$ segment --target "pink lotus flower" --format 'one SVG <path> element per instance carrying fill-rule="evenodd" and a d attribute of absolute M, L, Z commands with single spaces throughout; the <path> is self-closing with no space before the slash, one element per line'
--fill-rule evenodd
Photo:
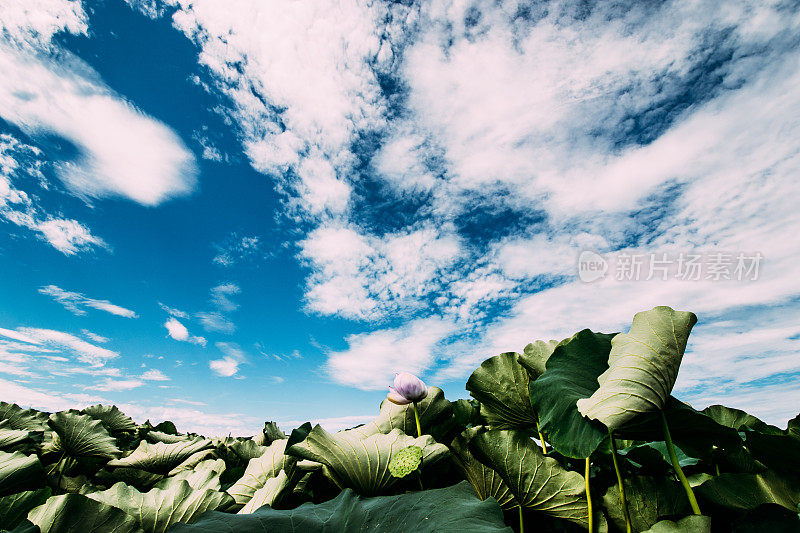
<path fill-rule="evenodd" d="M 389 387 L 389 392 L 386 398 L 393 403 L 400 405 L 404 405 L 424 399 L 428 394 L 428 388 L 422 380 L 416 376 L 407 372 L 403 372 L 396 375 L 393 383 L 394 387 Z"/>

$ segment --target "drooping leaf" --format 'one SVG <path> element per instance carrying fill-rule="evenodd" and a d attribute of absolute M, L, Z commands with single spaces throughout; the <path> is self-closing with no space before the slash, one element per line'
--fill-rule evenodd
<path fill-rule="evenodd" d="M 101 422 L 106 429 L 111 433 L 128 431 L 133 432 L 137 427 L 134 421 L 115 406 L 106 406 L 100 404 L 88 407 L 81 412 Z"/>
<path fill-rule="evenodd" d="M 788 473 L 796 477 L 800 476 L 800 440 L 788 435 L 780 434 L 767 434 L 751 430 L 744 431 L 746 445 L 754 458 L 763 463 L 777 472 Z"/>
<path fill-rule="evenodd" d="M 125 467 L 116 467 L 118 468 L 102 469 L 95 474 L 94 479 L 99 483 L 108 487 L 118 482 L 123 482 L 140 490 L 148 490 L 158 482 L 164 478 L 164 475 L 151 473 L 137 468 Z"/>
<path fill-rule="evenodd" d="M 720 405 L 712 405 L 702 410 L 702 412 L 710 417 L 719 424 L 726 426 L 739 431 L 746 427 L 767 434 L 780 434 L 783 432 L 778 428 L 765 423 L 756 417 L 749 414 L 741 410 Z"/>
<path fill-rule="evenodd" d="M 357 439 L 352 434 L 343 436 L 341 432 L 334 434 L 328 433 L 317 424 L 304 440 L 287 448 L 286 453 L 302 459 L 306 459 L 324 464 L 330 469 L 336 483 L 342 488 L 349 487 L 364 495 L 375 495 L 385 491 L 397 481 L 388 470 L 388 465 L 396 452 L 409 446 L 419 446 L 423 451 L 423 468 L 431 465 L 449 454 L 447 447 L 434 441 L 429 434 L 415 439 L 395 429 L 386 434 L 375 434 L 363 439 Z"/>
<path fill-rule="evenodd" d="M 546 342 L 539 340 L 525 346 L 523 353 L 519 355 L 519 362 L 528 372 L 530 379 L 535 380 L 545 372 L 546 368 L 546 363 L 558 345 L 560 341 L 552 340 Z"/>
<path fill-rule="evenodd" d="M 226 490 L 233 497 L 237 504 L 243 505 L 248 503 L 253 497 L 256 492 L 264 487 L 268 480 L 276 477 L 283 469 L 292 469 L 297 460 L 296 458 L 285 454 L 287 439 L 273 441 L 261 456 L 251 459 L 243 475 L 234 485 Z"/>
<path fill-rule="evenodd" d="M 25 520 L 30 510 L 44 503 L 51 496 L 51 489 L 46 487 L 30 491 L 25 491 L 0 497 L 0 530 L 10 530 L 16 527 Z"/>
<path fill-rule="evenodd" d="M 480 499 L 494 498 L 502 508 L 507 510 L 519 506 L 514 495 L 502 479 L 499 474 L 475 458 L 468 445 L 467 440 L 463 435 L 459 435 L 452 442 L 450 446 L 451 453 L 456 463 L 460 468 Z"/>
<path fill-rule="evenodd" d="M 14 429 L 32 431 L 43 431 L 48 429 L 47 423 L 48 415 L 44 413 L 31 409 L 23 409 L 16 404 L 11 404 L 4 402 L 0 402 L 0 421 L 8 421 L 8 427 Z"/>
<path fill-rule="evenodd" d="M 100 421 L 95 419 L 88 415 L 82 415 L 73 411 L 53 413 L 48 422 L 54 433 L 53 438 L 52 449 L 57 452 L 62 452 L 72 457 L 89 457 L 112 458 L 117 456 L 121 453 L 114 440 Z"/>
<path fill-rule="evenodd" d="M 167 444 L 173 444 L 179 442 L 186 442 L 194 440 L 185 435 L 178 435 L 161 432 L 161 431 L 152 430 L 147 432 L 146 438 L 149 442 L 156 443 L 161 442 Z"/>
<path fill-rule="evenodd" d="M 215 459 L 219 458 L 217 449 L 213 448 L 207 448 L 194 453 L 187 458 L 177 466 L 168 472 L 167 476 L 174 476 L 187 470 L 192 470 L 203 461 Z"/>
<path fill-rule="evenodd" d="M 250 514 L 265 505 L 274 506 L 287 490 L 290 484 L 290 479 L 286 472 L 282 470 L 274 477 L 269 478 L 259 489 L 255 491 L 250 499 L 242 509 L 238 511 L 238 514 Z"/>
<path fill-rule="evenodd" d="M 221 459 L 202 461 L 191 470 L 186 470 L 174 476 L 165 478 L 154 484 L 152 488 L 163 489 L 168 489 L 181 481 L 186 481 L 195 490 L 204 490 L 208 489 L 216 491 L 220 491 L 221 485 L 220 477 L 226 468 L 225 461 Z"/>
<path fill-rule="evenodd" d="M 260 446 L 269 446 L 273 441 L 278 440 L 286 439 L 287 437 L 283 431 L 279 429 L 276 423 L 271 421 L 265 422 L 265 426 L 261 433 L 256 435 L 252 438 L 255 443 Z"/>
<path fill-rule="evenodd" d="M 94 500 L 79 494 L 66 494 L 49 498 L 44 504 L 33 509 L 28 515 L 28 519 L 40 528 L 42 533 L 142 533 L 134 518 L 117 508 Z"/>
<path fill-rule="evenodd" d="M 614 337 L 608 361 L 609 368 L 597 378 L 601 386 L 589 397 L 580 400 L 576 403 L 581 414 L 601 422 L 610 429 L 615 430 L 642 413 L 660 410 L 665 406 L 674 385 L 691 330 L 698 318 L 692 313 L 676 311 L 666 306 L 658 306 L 649 311 L 636 313 L 629 334 L 620 334 Z"/>
<path fill-rule="evenodd" d="M 665 477 L 634 476 L 624 479 L 626 495 L 631 522 L 634 531 L 643 531 L 648 529 L 665 517 L 678 516 L 691 513 L 691 509 L 683 489 L 680 484 Z M 620 501 L 618 484 L 612 484 L 603 496 L 603 503 L 608 511 L 609 517 L 621 530 L 625 530 L 625 521 Z"/>
<path fill-rule="evenodd" d="M 721 508 L 728 512 L 733 511 L 748 511 L 767 503 L 780 505 L 790 510 L 797 511 L 800 500 L 800 482 L 795 478 L 789 478 L 783 477 L 771 471 L 758 474 L 724 474 L 710 478 L 694 489 L 698 497 L 716 507 Z"/>
<path fill-rule="evenodd" d="M 9 453 L 0 451 L 0 496 L 3 496 L 27 490 L 40 488 L 45 482 L 45 473 L 41 463 L 36 455 L 28 456 L 20 452 Z"/>
<path fill-rule="evenodd" d="M 498 473 L 514 495 L 518 503 L 524 507 L 557 518 L 565 519 L 584 525 L 588 524 L 588 507 L 583 476 L 575 472 L 565 470 L 558 461 L 543 454 L 538 444 L 523 432 L 512 430 L 491 430 L 478 433 L 471 438 L 468 443 L 476 458 Z"/>
<path fill-rule="evenodd" d="M 668 520 L 661 521 L 655 524 L 644 533 L 711 533 L 711 517 L 692 515 L 683 518 L 675 522 Z"/>
<path fill-rule="evenodd" d="M 129 456 L 119 459 L 109 461 L 108 466 L 135 467 L 153 473 L 162 474 L 167 473 L 194 454 L 211 446 L 211 441 L 207 439 L 198 439 L 190 441 L 184 441 L 171 444 L 161 443 L 151 444 L 145 441 L 141 441 L 136 449 Z"/>
<path fill-rule="evenodd" d="M 487 359 L 472 374 L 466 384 L 466 388 L 474 398 L 480 402 L 481 415 L 485 417 L 491 427 L 497 429 L 526 429 L 535 428 L 538 420 L 536 413 L 531 403 L 528 385 L 530 380 L 528 373 L 518 360 L 519 354 L 508 352 Z"/>
<path fill-rule="evenodd" d="M 654 441 L 619 450 L 618 453 L 641 466 L 649 465 L 654 466 L 656 462 L 666 471 L 667 468 L 671 468 L 671 462 L 666 444 L 661 441 Z M 688 456 L 679 446 L 674 446 L 679 465 L 683 468 L 696 465 L 700 462 L 700 459 Z"/>
<path fill-rule="evenodd" d="M 579 413 L 576 403 L 579 399 L 591 396 L 599 386 L 597 379 L 608 367 L 607 362 L 614 334 L 595 333 L 587 329 L 578 333 L 570 339 L 556 348 L 547 362 L 545 373 L 530 385 L 530 395 L 532 404 L 539 417 L 541 428 L 550 444 L 560 453 L 568 457 L 581 458 L 588 457 L 607 436 L 607 429 L 598 422 L 584 417 Z"/>
<path fill-rule="evenodd" d="M 231 451 L 244 463 L 248 463 L 251 459 L 259 457 L 265 453 L 268 448 L 267 446 L 260 445 L 250 438 L 245 440 L 237 441 L 230 446 Z"/>
<path fill-rule="evenodd" d="M 21 443 L 29 439 L 33 432 L 27 430 L 13 429 L 8 420 L 4 420 L 0 422 L 0 450 L 10 450 Z"/>
<path fill-rule="evenodd" d="M 232 498 L 227 493 L 210 490 L 193 490 L 187 481 L 181 480 L 165 489 L 152 489 L 144 494 L 122 483 L 117 483 L 109 489 L 101 492 L 96 492 L 86 495 L 90 498 L 118 508 L 134 518 L 135 523 L 147 533 L 163 533 L 172 525 L 180 522 L 185 523 L 191 522 L 208 510 L 213 510 L 233 504 Z"/>
<path fill-rule="evenodd" d="M 511 533 L 512 529 L 505 526 L 500 508 L 493 500 L 482 501 L 477 498 L 469 484 L 464 482 L 446 488 L 413 492 L 399 495 L 368 498 L 356 495 L 352 490 L 346 489 L 333 499 L 319 505 L 305 504 L 290 510 L 277 510 L 263 506 L 252 514 L 234 515 L 212 511 L 192 525 L 178 525 L 169 533 L 228 533 L 232 531 L 239 533 L 262 533 L 266 531 L 277 531 L 289 533 L 305 533 L 359 531 L 456 531 L 464 533 L 491 533 L 496 532 Z"/>

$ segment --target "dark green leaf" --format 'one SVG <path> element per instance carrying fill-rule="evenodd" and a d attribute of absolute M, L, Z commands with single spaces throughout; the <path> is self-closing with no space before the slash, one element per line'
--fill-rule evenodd
<path fill-rule="evenodd" d="M 30 510 L 44 503 L 51 495 L 51 488 L 42 488 L 37 490 L 20 492 L 2 497 L 0 497 L 0 530 L 5 529 L 11 530 L 16 527 L 25 520 Z"/>
<path fill-rule="evenodd" d="M 518 354 L 510 351 L 484 361 L 479 368 L 474 371 L 467 382 L 466 387 L 473 397 L 480 402 L 481 415 L 485 417 L 491 427 L 498 429 L 528 429 L 536 427 L 537 417 L 532 405 L 528 387 L 530 379 L 527 372 L 518 361 Z"/>
<path fill-rule="evenodd" d="M 8 453 L 0 451 L 0 496 L 12 494 L 22 491 L 39 488 L 45 484 L 45 472 L 39 459 L 36 455 L 27 456 L 19 452 Z"/>
<path fill-rule="evenodd" d="M 42 533 L 142 533 L 134 518 L 119 509 L 94 500 L 79 494 L 66 494 L 49 498 L 46 503 L 33 509 L 28 515 L 28 519 L 40 528 Z"/>
<path fill-rule="evenodd" d="M 680 484 L 667 478 L 657 477 L 634 476 L 624 479 L 626 495 L 631 522 L 634 531 L 644 531 L 651 527 L 665 517 L 678 516 L 690 513 L 691 511 L 686 494 Z M 625 530 L 625 521 L 620 501 L 618 484 L 613 484 L 607 491 L 603 497 L 604 504 L 609 513 L 609 517 L 621 530 Z"/>
<path fill-rule="evenodd" d="M 57 452 L 62 452 L 72 457 L 93 457 L 112 458 L 118 456 L 121 452 L 113 439 L 100 421 L 86 415 L 82 415 L 73 411 L 53 413 L 47 422 L 54 431 L 52 449 Z"/>

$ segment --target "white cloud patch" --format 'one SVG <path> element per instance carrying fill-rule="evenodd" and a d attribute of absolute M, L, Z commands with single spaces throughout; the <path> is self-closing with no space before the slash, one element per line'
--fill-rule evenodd
<path fill-rule="evenodd" d="M 164 326 L 167 330 L 169 336 L 177 341 L 188 342 L 205 346 L 207 342 L 206 339 L 200 336 L 194 336 L 190 335 L 187 327 L 174 317 L 170 317 L 164 324 Z"/>
<path fill-rule="evenodd" d="M 232 283 L 223 283 L 211 289 L 211 303 L 224 312 L 230 312 L 235 310 L 238 308 L 238 304 L 232 301 L 230 297 L 240 293 L 241 291 L 240 287 Z"/>
<path fill-rule="evenodd" d="M 119 353 L 90 343 L 71 334 L 55 330 L 29 327 L 22 327 L 15 331 L 0 328 L 0 335 L 37 346 L 54 347 L 70 352 L 81 362 L 96 366 L 102 366 L 108 361 L 119 357 Z"/>
<path fill-rule="evenodd" d="M 83 335 L 93 342 L 100 343 L 107 343 L 110 339 L 90 331 L 86 329 L 81 330 L 82 335 Z"/>
<path fill-rule="evenodd" d="M 127 391 L 140 387 L 145 384 L 142 380 L 136 379 L 119 379 L 105 378 L 97 384 L 84 387 L 85 390 L 97 390 L 103 392 L 112 392 Z"/>
<path fill-rule="evenodd" d="M 241 236 L 236 233 L 232 233 L 223 244 L 215 245 L 217 252 L 213 259 L 213 263 L 224 267 L 228 267 L 250 258 L 259 256 L 261 253 L 262 242 L 258 236 Z"/>
<path fill-rule="evenodd" d="M 159 370 L 155 369 L 149 369 L 139 376 L 140 379 L 147 381 L 167 381 L 171 379 Z"/>
<path fill-rule="evenodd" d="M 137 314 L 133 311 L 123 307 L 113 304 L 106 300 L 99 300 L 87 297 L 80 293 L 68 291 L 60 288 L 54 285 L 48 285 L 40 288 L 38 292 L 51 297 L 55 300 L 63 305 L 67 310 L 76 315 L 81 316 L 86 314 L 85 307 L 101 310 L 114 315 L 129 318 L 137 318 Z"/>
<path fill-rule="evenodd" d="M 210 369 L 218 375 L 224 377 L 230 377 L 236 375 L 240 365 L 246 362 L 248 358 L 245 352 L 235 343 L 217 342 L 215 346 L 225 355 L 221 359 L 211 360 L 209 364 Z"/>

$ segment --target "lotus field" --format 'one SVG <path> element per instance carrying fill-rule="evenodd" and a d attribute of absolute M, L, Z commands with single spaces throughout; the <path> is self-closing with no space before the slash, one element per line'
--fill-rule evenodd
<path fill-rule="evenodd" d="M 623 532 L 800 531 L 800 416 L 790 421 L 786 430 L 771 426 L 740 410 L 715 405 L 700 411 L 670 396 L 696 315 L 663 306 L 635 315 L 629 333 L 607 334 L 584 330 L 567 339 L 531 342 L 521 353 L 505 353 L 486 359 L 465 384 L 473 399 L 448 401 L 441 390 L 407 373 L 399 374 L 373 422 L 334 434 L 307 422 L 287 435 L 271 422 L 253 437 L 212 437 L 180 433 L 171 422 L 137 424 L 114 406 L 98 406 L 49 414 L 0 402 L 0 530 L 23 532 L 275 532 L 358 531 L 416 532 L 435 531 Z"/>

